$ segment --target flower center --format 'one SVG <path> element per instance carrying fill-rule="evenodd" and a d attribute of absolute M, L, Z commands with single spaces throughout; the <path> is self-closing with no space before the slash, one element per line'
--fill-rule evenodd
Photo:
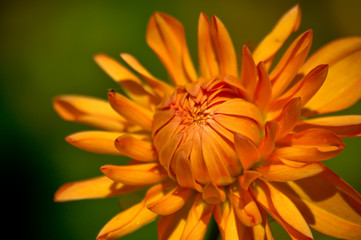
<path fill-rule="evenodd" d="M 158 105 L 154 116 L 153 131 L 154 144 L 159 156 L 160 164 L 167 170 L 170 177 L 175 180 L 183 187 L 191 187 L 201 192 L 205 188 L 215 188 L 229 185 L 236 180 L 242 169 L 240 161 L 236 156 L 233 137 L 235 132 L 241 133 L 253 141 L 258 143 L 260 135 L 261 114 L 256 106 L 244 100 L 236 88 L 221 80 L 215 79 L 210 81 L 203 80 L 183 86 L 179 86 L 171 96 L 163 99 L 162 103 Z"/>

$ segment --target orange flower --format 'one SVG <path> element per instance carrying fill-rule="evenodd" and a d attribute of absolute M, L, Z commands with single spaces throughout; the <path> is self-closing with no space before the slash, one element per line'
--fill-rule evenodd
<path fill-rule="evenodd" d="M 298 29 L 300 21 L 300 8 L 296 6 L 287 12 L 252 54 L 247 47 L 243 46 L 242 65 L 238 68 L 235 52 L 227 30 L 216 16 L 210 20 L 202 13 L 199 18 L 198 43 L 199 73 L 195 71 L 188 50 L 182 25 L 172 17 L 162 13 L 155 13 L 150 19 L 147 31 L 147 42 L 164 64 L 175 85 L 170 85 L 154 77 L 130 54 L 121 54 L 122 59 L 138 74 L 135 74 L 113 59 L 103 54 L 95 55 L 95 60 L 105 72 L 121 85 L 127 97 L 111 90 L 108 94 L 109 104 L 102 100 L 74 95 L 60 96 L 54 100 L 54 108 L 64 119 L 94 126 L 103 130 L 76 133 L 65 138 L 74 146 L 93 152 L 128 156 L 133 159 L 127 166 L 106 165 L 100 169 L 105 176 L 67 184 L 60 188 L 55 196 L 55 201 L 63 201 L 117 196 L 152 185 L 141 202 L 118 214 L 105 225 L 98 235 L 98 239 L 116 239 L 131 232 L 159 217 L 158 228 L 159 239 L 202 239 L 212 215 L 216 221 L 223 239 L 273 239 L 266 212 L 274 218 L 289 234 L 293 239 L 313 239 L 309 226 L 325 234 L 342 239 L 361 239 L 361 196 L 321 162 L 339 154 L 345 147 L 340 137 L 353 137 L 361 135 L 361 115 L 346 116 L 312 117 L 321 114 L 333 112 L 349 107 L 361 97 L 361 38 L 356 37 L 337 40 L 324 47 L 306 60 L 312 41 L 312 30 L 301 34 L 288 48 L 278 63 L 271 69 L 273 59 L 290 34 Z"/>

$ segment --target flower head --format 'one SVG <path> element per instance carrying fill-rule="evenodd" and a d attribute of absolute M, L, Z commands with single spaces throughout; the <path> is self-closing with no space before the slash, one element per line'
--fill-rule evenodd
<path fill-rule="evenodd" d="M 96 55 L 95 60 L 111 77 L 121 85 L 127 97 L 113 90 L 108 93 L 109 104 L 102 100 L 74 95 L 60 96 L 54 100 L 55 109 L 64 119 L 84 123 L 104 130 L 76 133 L 66 138 L 70 143 L 82 149 L 94 152 L 129 156 L 133 160 L 123 166 L 105 165 L 100 169 L 105 176 L 64 185 L 55 195 L 55 200 L 60 201 L 117 196 L 151 185 L 142 201 L 117 215 L 106 224 L 99 234 L 98 239 L 115 239 L 131 232 L 159 217 L 158 228 L 159 239 L 202 239 L 212 216 L 216 221 L 223 239 L 273 239 L 266 213 L 276 220 L 293 239 L 313 239 L 309 226 L 321 232 L 338 238 L 357 239 L 361 237 L 361 196 L 321 162 L 337 156 L 345 147 L 341 137 L 361 136 L 361 115 L 317 117 L 317 115 L 345 109 L 361 98 L 361 38 L 356 37 L 337 40 L 324 47 L 306 60 L 312 41 L 312 31 L 307 31 L 299 36 L 287 49 L 278 63 L 271 67 L 276 54 L 291 33 L 298 29 L 300 22 L 300 8 L 296 6 L 287 12 L 253 52 L 244 45 L 242 55 L 242 63 L 239 70 L 235 51 L 227 30 L 216 16 L 210 20 L 204 14 L 200 15 L 198 26 L 198 49 L 199 73 L 196 72 L 189 54 L 182 25 L 172 17 L 162 13 L 155 13 L 150 19 L 147 31 L 147 42 L 161 60 L 175 85 L 168 84 L 153 76 L 130 54 L 121 54 L 122 59 L 137 73 L 131 71 L 113 59 L 103 54 Z"/>

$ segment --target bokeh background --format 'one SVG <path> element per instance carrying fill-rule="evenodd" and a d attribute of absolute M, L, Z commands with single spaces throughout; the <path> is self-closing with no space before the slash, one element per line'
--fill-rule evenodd
<path fill-rule="evenodd" d="M 167 80 L 167 76 L 158 59 L 145 43 L 145 32 L 148 19 L 154 11 L 163 11 L 179 19 L 185 26 L 188 42 L 194 61 L 196 56 L 196 38 L 198 15 L 202 11 L 209 15 L 216 14 L 227 27 L 238 52 L 244 43 L 251 41 L 256 44 L 268 33 L 281 15 L 298 2 L 302 9 L 302 24 L 298 34 L 312 27 L 314 34 L 314 40 L 311 52 L 335 38 L 361 34 L 361 17 L 359 13 L 361 6 L 361 1 L 331 1 L 251 1 L 231 0 L 219 1 L 215 0 L 201 1 L 194 0 L 172 1 L 164 0 L 152 1 L 106 0 L 98 1 L 74 0 L 52 1 L 41 0 L 25 1 L 16 0 L 0 2 L 0 80 L 1 168 L 2 212 L 11 212 L 1 217 L 6 220 L 2 232 L 10 232 L 17 239 L 94 239 L 102 226 L 127 202 L 132 203 L 133 198 L 126 199 L 120 205 L 117 198 L 98 200 L 89 200 L 65 203 L 53 203 L 53 195 L 57 188 L 64 183 L 100 175 L 99 166 L 106 164 L 126 163 L 127 159 L 84 152 L 71 146 L 64 141 L 64 137 L 74 132 L 90 128 L 61 120 L 52 108 L 52 98 L 57 95 L 68 93 L 88 95 L 106 98 L 107 88 L 117 88 L 116 84 L 96 66 L 92 59 L 93 54 L 103 52 L 117 58 L 121 52 L 128 52 L 134 55 L 156 76 Z M 345 139 L 347 147 L 340 156 L 325 163 L 360 192 L 361 188 L 361 139 Z M 156 239 L 156 222 L 124 238 L 125 239 Z M 361 101 L 348 110 L 341 113 L 361 114 Z M 289 239 L 276 223 L 272 223 L 276 230 L 276 239 Z M 333 239 L 316 233 L 315 239 Z"/>

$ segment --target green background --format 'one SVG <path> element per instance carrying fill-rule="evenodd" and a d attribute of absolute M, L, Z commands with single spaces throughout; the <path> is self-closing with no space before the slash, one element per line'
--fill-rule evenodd
<path fill-rule="evenodd" d="M 90 128 L 73 123 L 63 121 L 52 109 L 52 98 L 57 95 L 69 93 L 89 95 L 105 98 L 108 88 L 117 88 L 116 84 L 96 66 L 92 59 L 93 54 L 103 52 L 117 58 L 122 51 L 133 54 L 156 76 L 166 79 L 166 74 L 158 59 L 145 43 L 145 31 L 148 19 L 154 11 L 163 11 L 179 19 L 185 26 L 188 43 L 194 60 L 196 56 L 196 38 L 198 17 L 201 10 L 209 15 L 215 14 L 222 20 L 228 29 L 238 52 L 244 43 L 251 41 L 257 44 L 284 12 L 297 3 L 296 1 L 243 1 L 237 0 L 217 1 L 213 0 L 205 1 L 188 0 L 178 1 L 133 1 L 117 0 L 87 1 L 48 1 L 44 0 L 24 1 L 15 0 L 0 2 L 0 71 L 1 175 L 3 212 L 9 209 L 11 214 L 2 215 L 6 222 L 3 226 L 4 232 L 9 232 L 17 239 L 94 239 L 102 226 L 119 211 L 117 204 L 118 199 L 89 200 L 64 203 L 53 203 L 53 195 L 57 188 L 64 183 L 100 175 L 99 166 L 106 164 L 124 163 L 128 160 L 117 157 L 88 153 L 75 148 L 64 141 L 64 137 L 74 132 Z M 361 18 L 359 14 L 361 1 L 299 1 L 302 11 L 302 23 L 298 34 L 312 27 L 314 34 L 313 51 L 331 40 L 346 36 L 361 35 Z M 361 139 L 345 139 L 347 147 L 337 159 L 329 160 L 326 164 L 360 192 L 361 188 Z M 154 223 L 123 239 L 156 239 L 156 224 Z M 361 114 L 361 106 L 360 102 L 343 113 Z M 288 239 L 280 228 L 276 226 L 275 239 Z M 323 236 L 315 233 L 315 239 L 332 239 Z"/>

